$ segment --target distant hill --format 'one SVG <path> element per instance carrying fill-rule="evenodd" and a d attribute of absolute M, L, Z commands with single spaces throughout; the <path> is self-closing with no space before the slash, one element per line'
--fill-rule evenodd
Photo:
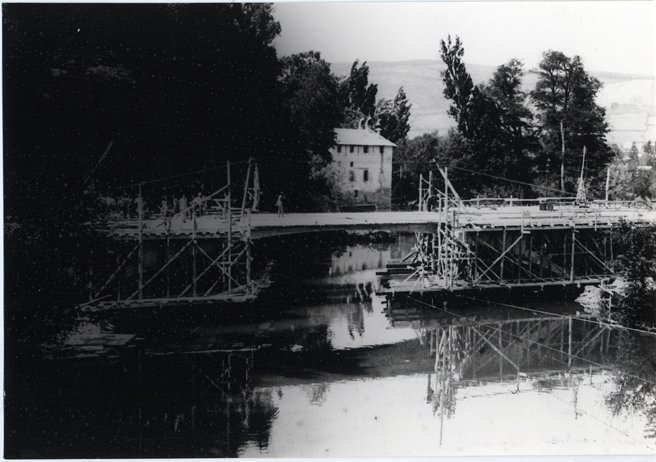
<path fill-rule="evenodd" d="M 445 134 L 455 123 L 447 114 L 449 103 L 443 96 L 444 86 L 439 73 L 446 67 L 442 60 L 420 60 L 416 61 L 384 62 L 367 62 L 370 69 L 370 82 L 377 83 L 379 91 L 378 96 L 392 99 L 399 89 L 402 85 L 412 106 L 410 138 L 435 130 Z M 597 102 L 607 110 L 607 119 L 611 127 L 608 139 L 610 143 L 616 143 L 620 146 L 628 142 L 644 142 L 656 139 L 656 102 L 655 95 L 656 79 L 652 76 L 640 76 L 615 73 L 589 72 L 603 83 Z M 497 67 L 472 64 L 466 65 L 475 83 L 487 82 L 492 76 Z M 345 76 L 349 74 L 352 63 L 336 63 L 331 65 L 332 71 L 339 76 Z M 537 74 L 527 74 L 524 79 L 524 85 L 527 90 L 533 89 L 537 80 Z"/>

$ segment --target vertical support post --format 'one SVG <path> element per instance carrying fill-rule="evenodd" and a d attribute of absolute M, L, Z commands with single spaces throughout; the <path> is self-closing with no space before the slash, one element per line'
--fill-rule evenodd
<path fill-rule="evenodd" d="M 573 282 L 575 278 L 575 253 L 576 235 L 576 231 L 574 228 L 572 231 L 571 257 L 570 282 Z"/>
<path fill-rule="evenodd" d="M 439 263 L 441 270 L 443 278 L 443 287 L 446 288 L 448 287 L 448 243 L 446 235 L 447 225 L 446 218 L 444 224 L 440 224 L 440 259 Z"/>
<path fill-rule="evenodd" d="M 565 192 L 564 183 L 564 166 L 565 160 L 564 162 L 565 156 L 565 136 L 564 131 L 563 122 L 561 119 L 560 124 L 560 126 L 562 146 L 561 163 L 560 174 L 560 180 L 561 192 Z"/>
<path fill-rule="evenodd" d="M 423 210 L 423 174 L 420 174 L 419 189 L 418 212 Z"/>
<path fill-rule="evenodd" d="M 193 225 L 192 238 L 193 242 L 192 249 L 192 270 L 193 292 L 193 296 L 197 298 L 197 250 L 196 246 L 197 246 L 196 236 L 197 222 L 196 212 L 194 209 L 193 216 Z"/>
<path fill-rule="evenodd" d="M 228 232 L 227 242 L 228 248 L 227 256 L 228 266 L 227 270 L 228 276 L 228 290 L 231 290 L 232 286 L 232 227 L 232 213 L 231 188 L 231 180 L 230 163 L 231 162 L 227 161 L 227 210 Z"/>
<path fill-rule="evenodd" d="M 438 213 L 441 218 L 443 208 L 442 203 L 442 198 L 438 196 Z"/>
<path fill-rule="evenodd" d="M 170 257 L 170 238 L 169 231 L 167 228 L 166 241 L 166 261 L 169 261 Z M 168 266 L 166 272 L 167 283 L 166 296 L 168 298 L 170 298 L 170 266 Z"/>
<path fill-rule="evenodd" d="M 247 232 L 245 244 L 246 246 L 246 273 L 247 285 L 247 289 L 251 294 L 251 211 L 249 208 L 247 211 Z"/>
<path fill-rule="evenodd" d="M 536 346 L 537 352 L 537 363 L 538 369 L 541 365 L 542 359 L 543 359 L 542 348 L 542 344 L 538 341 L 537 343 L 536 341 L 537 348 Z M 539 339 L 541 337 L 542 325 L 542 321 L 538 320 L 536 321 L 537 325 L 537 335 Z"/>
<path fill-rule="evenodd" d="M 453 242 L 449 239 L 447 243 L 448 253 L 448 258 L 447 262 L 448 266 L 449 284 L 448 283 L 449 289 L 453 287 L 454 274 L 454 269 L 453 265 L 454 261 L 454 255 L 455 251 L 454 247 Z M 451 233 L 453 233 L 453 225 L 451 228 Z"/>
<path fill-rule="evenodd" d="M 470 330 L 471 334 L 472 356 L 471 354 L 472 370 L 472 376 L 473 380 L 477 380 L 477 367 L 476 369 L 477 364 L 476 360 L 477 358 L 476 351 L 473 350 L 473 345 L 474 347 L 477 343 L 477 334 L 475 330 L 473 330 L 471 326 L 466 327 Z"/>
<path fill-rule="evenodd" d="M 121 289 L 121 279 L 119 275 L 116 279 L 117 281 L 117 301 L 121 300 L 120 299 Z M 120 257 L 117 256 L 117 268 L 120 267 Z"/>
<path fill-rule="evenodd" d="M 450 339 L 447 337 L 443 343 L 443 352 L 441 374 L 440 406 L 440 445 L 441 447 L 443 434 L 444 412 L 445 399 L 446 375 L 447 341 Z M 445 336 L 448 333 L 445 331 Z M 449 330 L 452 328 L 449 326 Z"/>
<path fill-rule="evenodd" d="M 522 267 L 522 261 L 526 244 L 524 240 L 522 238 L 522 240 L 518 245 L 518 256 L 517 260 L 518 262 L 517 267 L 518 265 L 517 272 L 517 281 L 521 283 L 521 279 L 522 273 L 521 275 Z M 521 231 L 521 235 L 523 236 L 523 231 Z"/>
<path fill-rule="evenodd" d="M 429 199 L 432 197 L 433 193 L 433 174 L 432 170 L 430 171 L 429 172 L 429 178 L 428 191 L 427 198 Z M 426 206 L 429 207 L 432 201 L 428 201 L 430 202 L 427 202 Z M 431 211 L 429 210 L 427 209 L 427 211 Z"/>
<path fill-rule="evenodd" d="M 503 231 L 502 244 L 502 248 L 501 252 L 502 256 L 505 252 L 506 246 L 506 238 L 507 230 L 505 226 L 504 227 Z M 502 258 L 500 264 L 500 282 L 503 282 L 504 278 L 504 262 L 505 258 Z"/>
<path fill-rule="evenodd" d="M 565 331 L 564 323 L 561 323 L 560 330 L 560 359 L 562 360 L 564 352 L 564 329 Z"/>
<path fill-rule="evenodd" d="M 533 247 L 533 235 L 532 232 L 529 236 L 529 240 L 528 259 L 528 266 L 529 278 L 531 277 L 532 271 L 532 267 Z"/>
<path fill-rule="evenodd" d="M 541 230 L 541 234 L 540 237 L 541 237 L 539 246 L 540 246 L 539 250 L 540 262 L 540 266 L 539 275 L 541 279 L 543 278 L 544 266 L 544 233 L 543 235 Z"/>
<path fill-rule="evenodd" d="M 478 278 L 478 261 L 479 239 L 479 231 L 476 231 L 475 238 L 475 250 L 473 270 L 473 279 L 475 282 Z"/>
<path fill-rule="evenodd" d="M 563 236 L 563 267 L 562 265 L 563 272 L 562 278 L 565 279 L 565 273 L 567 266 L 566 267 L 567 261 L 567 252 L 566 254 L 567 248 L 567 236 L 565 233 Z"/>
<path fill-rule="evenodd" d="M 143 297 L 143 262 L 144 258 L 143 239 L 143 203 L 142 190 L 142 186 L 140 183 L 139 188 L 138 217 L 139 219 L 138 227 L 139 225 L 139 252 L 138 259 L 139 287 L 139 292 L 138 296 L 140 301 Z"/>
<path fill-rule="evenodd" d="M 254 171 L 254 175 L 253 182 L 254 182 L 253 189 L 253 203 L 251 208 L 254 212 L 259 210 L 260 186 L 259 185 L 259 172 L 257 163 L 255 163 Z"/>
<path fill-rule="evenodd" d="M 444 188 L 445 206 L 444 210 L 445 212 L 445 224 L 448 220 L 448 207 L 449 209 L 448 202 L 448 167 L 445 167 L 444 176 L 445 184 Z"/>
<path fill-rule="evenodd" d="M 568 368 L 571 368 L 572 358 L 572 338 L 573 332 L 572 334 L 573 326 L 573 319 L 570 315 L 568 323 L 568 331 L 569 329 L 568 336 Z"/>
<path fill-rule="evenodd" d="M 609 192 L 610 172 L 610 165 L 607 170 L 607 174 L 605 192 L 605 200 L 606 206 L 608 205 L 609 197 Z"/>
<path fill-rule="evenodd" d="M 248 192 L 248 188 L 250 179 L 250 175 L 252 166 L 253 158 L 251 157 L 248 162 L 249 162 L 246 179 L 244 187 L 244 192 L 242 200 L 241 209 L 241 217 L 243 217 L 244 216 L 246 203 Z"/>
<path fill-rule="evenodd" d="M 431 270 L 434 274 L 436 272 L 435 257 L 436 248 L 437 244 L 437 235 L 433 233 L 431 240 L 431 249 L 430 253 L 431 263 Z"/>
<path fill-rule="evenodd" d="M 498 330 L 499 334 L 498 339 L 498 343 L 499 351 L 502 351 L 502 328 L 504 326 L 500 323 L 498 326 Z M 499 378 L 501 382 L 503 379 L 503 358 L 500 354 L 499 357 Z"/>
<path fill-rule="evenodd" d="M 523 342 L 523 340 L 520 335 L 520 328 L 519 321 L 514 321 L 514 328 L 512 322 L 510 327 L 511 333 L 512 338 L 518 339 Z M 524 349 L 521 343 L 518 343 L 518 347 L 517 351 L 518 357 L 517 364 L 521 367 L 522 362 L 524 354 Z M 513 335 L 513 328 L 515 333 Z"/>

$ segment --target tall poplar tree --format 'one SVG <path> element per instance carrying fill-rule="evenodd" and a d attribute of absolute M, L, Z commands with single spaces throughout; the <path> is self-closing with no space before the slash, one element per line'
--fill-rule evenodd
<path fill-rule="evenodd" d="M 365 60 L 360 67 L 357 59 L 352 65 L 350 73 L 348 77 L 340 82 L 340 95 L 342 102 L 344 114 L 342 126 L 345 128 L 356 128 L 362 118 L 366 118 L 373 117 L 376 109 L 377 84 L 369 83 L 369 68 Z"/>
<path fill-rule="evenodd" d="M 412 106 L 409 102 L 402 86 L 400 87 L 394 100 L 380 99 L 377 105 L 375 116 L 380 132 L 381 136 L 394 143 L 398 143 L 407 139 L 407 135 L 410 129 L 409 119 L 410 117 L 410 110 Z"/>
<path fill-rule="evenodd" d="M 501 182 L 493 177 L 516 179 L 521 176 L 524 181 L 531 167 L 518 170 L 517 166 L 524 157 L 521 142 L 518 148 L 512 145 L 523 137 L 524 114 L 520 108 L 522 100 L 518 87 L 521 83 L 521 73 L 516 64 L 508 68 L 504 74 L 498 71 L 490 85 L 475 85 L 463 62 L 464 48 L 458 36 L 452 41 L 450 35 L 447 41 L 441 41 L 441 56 L 447 67 L 441 74 L 445 87 L 444 96 L 452 102 L 447 113 L 456 120 L 458 132 L 467 140 L 467 148 L 462 154 L 457 167 L 484 174 L 476 177 L 476 181 L 469 183 L 472 194 L 523 194 L 527 188 L 518 189 L 515 183 Z"/>

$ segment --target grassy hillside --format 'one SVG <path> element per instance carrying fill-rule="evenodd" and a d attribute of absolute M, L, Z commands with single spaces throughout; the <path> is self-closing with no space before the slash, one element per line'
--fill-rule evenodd
<path fill-rule="evenodd" d="M 409 100 L 412 104 L 410 138 L 435 130 L 444 133 L 455 124 L 447 114 L 449 103 L 443 96 L 444 86 L 439 74 L 446 67 L 441 60 L 423 60 L 419 61 L 385 62 L 369 62 L 370 74 L 370 81 L 378 84 L 379 97 L 394 98 L 399 87 L 403 86 Z M 598 103 L 606 108 L 611 130 L 608 137 L 609 142 L 622 146 L 626 142 L 644 142 L 656 139 L 656 104 L 655 95 L 656 79 L 652 76 L 638 76 L 614 73 L 598 73 L 590 73 L 600 79 L 604 85 L 598 97 Z M 495 67 L 471 64 L 466 65 L 475 83 L 485 82 L 492 77 Z M 352 63 L 336 63 L 331 66 L 334 73 L 340 76 L 348 75 Z M 528 74 L 525 78 L 524 85 L 528 90 L 534 88 L 537 78 L 536 74 Z"/>

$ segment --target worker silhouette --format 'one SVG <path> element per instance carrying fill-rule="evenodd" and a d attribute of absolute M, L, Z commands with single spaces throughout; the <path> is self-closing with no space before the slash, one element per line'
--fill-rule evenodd
<path fill-rule="evenodd" d="M 284 208 L 285 196 L 283 192 L 281 192 L 278 196 L 276 204 L 277 208 L 278 216 L 282 217 L 283 215 L 284 217 Z"/>

